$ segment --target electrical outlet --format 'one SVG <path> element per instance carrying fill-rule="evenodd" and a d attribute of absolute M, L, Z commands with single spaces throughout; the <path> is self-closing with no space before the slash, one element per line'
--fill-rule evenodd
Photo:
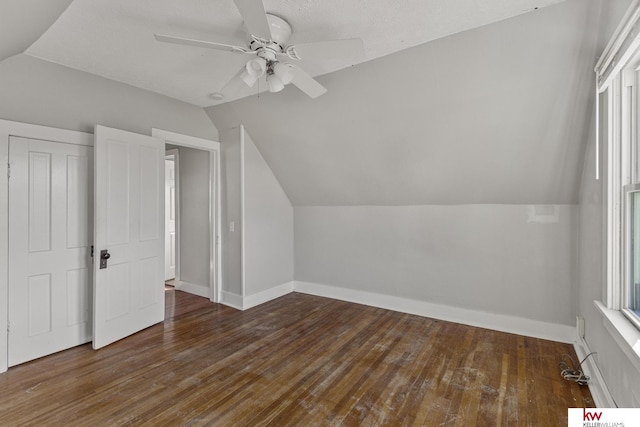
<path fill-rule="evenodd" d="M 584 331 L 585 325 L 584 318 L 580 316 L 576 316 L 576 326 L 578 335 L 581 339 L 585 337 L 585 329 Z"/>

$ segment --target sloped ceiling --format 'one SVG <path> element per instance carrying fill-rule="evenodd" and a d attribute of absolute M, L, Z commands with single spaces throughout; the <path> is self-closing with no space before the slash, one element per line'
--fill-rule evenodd
<path fill-rule="evenodd" d="M 0 61 L 21 53 L 39 38 L 57 19 L 73 0 L 1 0 L 0 5 Z"/>
<path fill-rule="evenodd" d="M 428 43 L 318 78 L 330 90 L 323 96 L 311 101 L 290 86 L 278 94 L 263 94 L 206 109 L 219 130 L 243 123 L 294 205 L 394 205 L 492 203 L 556 204 L 577 202 L 579 181 L 592 104 L 593 69 L 601 3 L 587 0 L 570 0 L 564 3 Z"/>
<path fill-rule="evenodd" d="M 306 28 L 310 39 L 354 36 L 353 28 L 366 28 L 367 16 L 375 17 L 368 34 L 382 33 L 391 44 L 364 42 L 369 55 L 396 53 L 318 77 L 330 93 L 312 101 L 291 87 L 278 94 L 255 95 L 205 110 L 220 130 L 244 123 L 294 205 L 510 203 L 575 203 L 590 113 L 592 68 L 594 62 L 599 8 L 626 7 L 630 0 L 572 0 L 461 33 L 459 31 L 514 16 L 558 1 L 508 1 L 504 0 L 460 1 L 429 0 L 389 7 L 389 2 L 332 2 L 330 9 L 323 9 L 326 2 L 307 0 L 303 2 L 264 0 L 268 10 L 279 14 L 291 9 L 296 35 L 304 42 L 300 28 Z M 76 68 L 82 68 L 66 58 L 66 44 L 47 38 L 58 33 L 75 35 L 83 49 L 75 54 L 109 58 L 120 50 L 121 66 L 131 74 L 120 78 L 100 69 L 86 70 L 135 85 L 141 26 L 149 43 L 149 30 L 170 32 L 231 42 L 241 39 L 241 19 L 230 0 L 140 1 L 75 0 L 71 5 L 93 8 L 93 18 L 74 23 L 69 9 L 33 47 L 33 55 Z M 173 80 L 156 91 L 167 93 L 184 84 L 196 86 L 195 104 L 207 106 L 206 96 L 234 63 L 229 54 L 199 50 L 187 53 L 178 46 L 164 46 L 159 62 L 152 62 L 151 73 L 168 73 Z M 72 0 L 10 0 L 2 3 L 0 22 L 0 60 L 23 50 L 61 14 Z M 404 24 L 417 16 L 415 7 L 430 4 L 419 19 L 435 18 L 431 25 L 422 25 L 430 35 L 413 38 L 416 24 L 405 26 L 412 31 L 403 34 Z M 333 19 L 352 3 L 366 12 L 347 16 L 356 26 L 339 26 Z M 36 48 L 65 57 L 56 59 L 37 54 Z M 138 86 L 154 90 L 146 78 L 138 78 Z M 375 3 L 384 5 L 386 12 L 369 8 Z M 420 41 L 457 33 L 425 44 Z M 172 95 L 186 100 L 182 92 Z M 211 28 L 211 19 L 221 25 Z M 159 19 L 154 9 L 162 10 Z M 87 43 L 97 38 L 100 44 Z"/>
<path fill-rule="evenodd" d="M 159 93 L 200 106 L 209 106 L 217 103 L 208 96 L 220 90 L 247 62 L 247 56 L 205 49 L 156 42 L 152 34 L 160 33 L 245 46 L 246 40 L 241 17 L 232 0 L 75 0 L 61 17 L 26 53 L 33 56 Z M 565 0 L 406 0 L 393 2 L 388 0 L 264 0 L 265 9 L 287 20 L 294 30 L 289 44 L 355 37 L 363 38 L 367 59 L 374 59 L 451 34 L 491 23 L 560 2 Z M 318 62 L 303 62 L 302 67 L 314 77 L 350 66 L 355 62 L 345 59 Z M 255 94 L 260 88 L 245 88 L 228 100 Z"/>

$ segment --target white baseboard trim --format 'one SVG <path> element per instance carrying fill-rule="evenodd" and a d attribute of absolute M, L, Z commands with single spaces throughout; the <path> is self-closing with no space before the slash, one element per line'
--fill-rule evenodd
<path fill-rule="evenodd" d="M 545 322 L 508 315 L 496 314 L 393 296 L 308 282 L 297 281 L 286 283 L 258 293 L 244 297 L 240 295 L 222 291 L 221 303 L 240 310 L 245 310 L 283 296 L 291 292 L 297 292 L 377 307 L 395 311 L 448 321 L 526 336 L 573 344 L 575 344 L 577 333 L 576 327 Z"/>
<path fill-rule="evenodd" d="M 294 291 L 294 283 L 293 281 L 285 283 L 258 293 L 250 295 L 244 297 L 242 307 L 243 305 L 243 309 L 248 309 L 259 305 L 283 296 L 288 294 Z"/>
<path fill-rule="evenodd" d="M 241 295 L 236 294 L 225 291 L 221 291 L 221 299 L 220 303 L 239 310 L 243 310 L 243 299 Z"/>
<path fill-rule="evenodd" d="M 588 386 L 594 400 L 595 406 L 602 408 L 615 408 L 617 406 L 611 394 L 597 365 L 597 354 L 594 354 L 587 358 L 581 367 L 585 375 L 589 376 L 590 380 Z M 588 345 L 583 338 L 579 338 L 574 344 L 574 348 L 578 359 L 575 363 L 579 363 L 591 353 Z"/>
<path fill-rule="evenodd" d="M 496 314 L 421 301 L 375 293 L 307 282 L 295 281 L 294 291 L 392 310 L 427 317 L 526 336 L 573 344 L 577 335 L 576 327 L 572 326 L 550 323 L 508 315 Z"/>
<path fill-rule="evenodd" d="M 208 286 L 199 285 L 179 280 L 176 280 L 175 289 L 203 297 L 208 298 L 210 297 L 210 292 Z"/>

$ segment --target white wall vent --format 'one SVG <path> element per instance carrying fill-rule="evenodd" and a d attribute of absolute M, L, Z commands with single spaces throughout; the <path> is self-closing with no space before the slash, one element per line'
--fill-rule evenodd
<path fill-rule="evenodd" d="M 560 214 L 560 205 L 528 205 L 528 223 L 558 223 Z"/>

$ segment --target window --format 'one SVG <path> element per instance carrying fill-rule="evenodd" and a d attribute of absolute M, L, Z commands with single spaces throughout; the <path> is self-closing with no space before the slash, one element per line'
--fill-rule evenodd
<path fill-rule="evenodd" d="M 598 125 L 597 134 L 598 142 L 603 142 L 603 154 L 606 160 L 603 165 L 606 169 L 606 180 L 607 252 L 606 287 L 603 297 L 606 307 L 624 314 L 630 323 L 640 330 L 640 145 L 638 135 L 640 121 L 638 103 L 640 84 L 640 39 L 638 31 L 640 27 L 640 6 L 635 5 L 628 12 L 596 66 Z M 598 171 L 599 175 L 599 159 L 596 159 Z"/>
<path fill-rule="evenodd" d="M 596 180 L 601 176 L 606 178 L 603 184 L 603 201 L 605 205 L 606 277 L 602 300 L 593 302 L 602 315 L 605 328 L 640 373 L 640 137 L 640 17 L 640 2 L 634 1 L 596 65 L 596 148 L 595 152 Z"/>
<path fill-rule="evenodd" d="M 628 242 L 626 246 L 627 267 L 628 271 L 623 290 L 622 306 L 622 310 L 628 318 L 640 328 L 640 184 L 632 184 L 625 187 L 625 196 L 627 217 L 628 219 L 626 223 L 627 227 L 625 234 L 628 238 Z"/>
<path fill-rule="evenodd" d="M 640 329 L 640 173 L 640 162 L 638 158 L 639 147 L 636 129 L 639 122 L 636 107 L 640 85 L 640 74 L 635 70 L 640 64 L 640 49 L 637 55 L 613 77 L 605 92 L 607 101 L 600 104 L 606 105 L 606 117 L 607 167 L 607 261 L 607 291 L 605 297 L 607 307 L 620 311 Z"/>
<path fill-rule="evenodd" d="M 640 311 L 640 216 L 640 185 L 634 184 L 625 187 L 625 200 L 627 201 L 628 223 L 628 230 L 629 242 L 627 251 L 629 262 L 629 268 L 626 291 L 627 297 L 627 306 L 637 316 Z"/>

